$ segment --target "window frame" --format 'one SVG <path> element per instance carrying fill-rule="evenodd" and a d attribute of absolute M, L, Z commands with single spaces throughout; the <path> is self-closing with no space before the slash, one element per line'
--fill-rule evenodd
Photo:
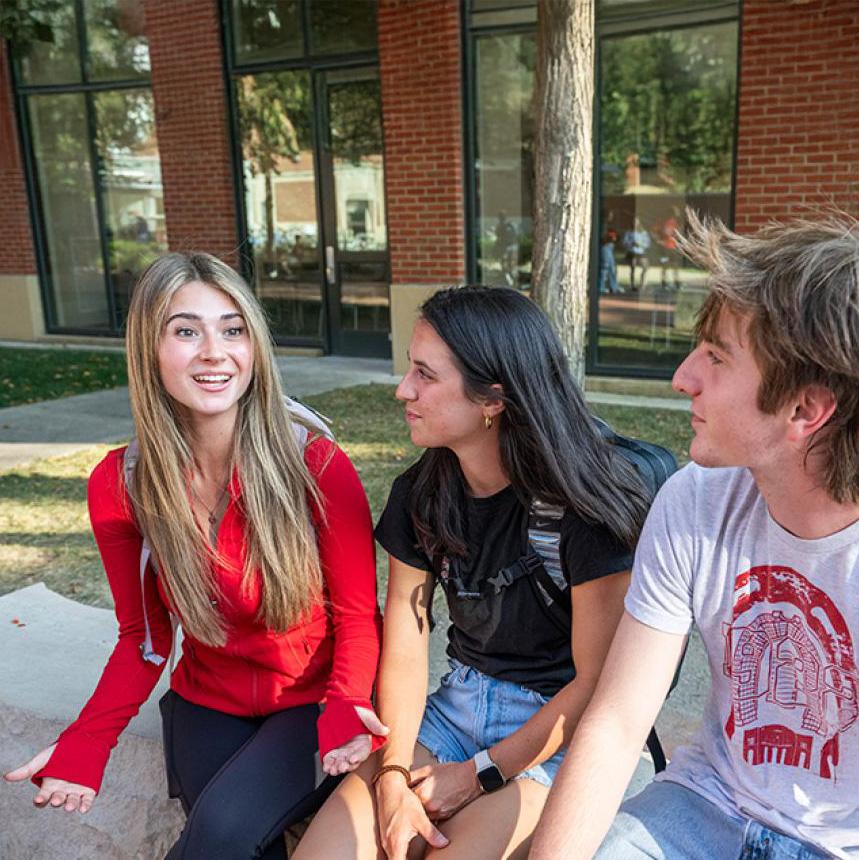
<path fill-rule="evenodd" d="M 588 278 L 588 314 L 585 353 L 585 370 L 588 375 L 659 379 L 671 379 L 674 371 L 667 368 L 600 363 L 598 359 L 599 323 L 599 299 L 597 279 L 597 264 L 599 257 L 599 235 L 601 124 L 601 54 L 603 37 L 643 35 L 668 29 L 682 29 L 728 22 L 737 22 L 736 98 L 734 108 L 734 133 L 731 157 L 732 183 L 729 197 L 730 227 L 734 224 L 735 205 L 743 15 L 742 0 L 725 0 L 708 8 L 685 11 L 657 11 L 649 15 L 640 12 L 610 15 L 602 19 L 596 14 L 594 41 L 594 103 L 592 138 L 593 142 L 591 236 Z M 519 2 L 512 8 L 501 2 L 497 11 L 472 12 L 472 0 L 465 0 L 462 11 L 463 113 L 463 144 L 465 191 L 465 222 L 466 272 L 469 283 L 476 283 L 478 274 L 476 237 L 477 187 L 476 150 L 477 146 L 476 39 L 489 35 L 536 34 L 536 3 Z M 489 23 L 494 16 L 499 23 Z"/>
<path fill-rule="evenodd" d="M 83 4 L 85 0 L 71 0 L 74 5 L 75 31 L 81 75 L 78 82 L 54 84 L 28 84 L 24 82 L 20 62 L 9 53 L 14 102 L 21 149 L 23 156 L 26 191 L 34 240 L 36 263 L 46 333 L 90 337 L 124 337 L 124 321 L 119 320 L 110 269 L 110 246 L 104 194 L 99 178 L 100 158 L 96 142 L 97 123 L 94 96 L 101 92 L 142 89 L 152 92 L 151 73 L 145 77 L 104 81 L 88 81 L 89 60 Z M 84 101 L 84 116 L 88 138 L 85 144 L 89 155 L 106 298 L 107 323 L 105 327 L 70 326 L 56 324 L 57 310 L 45 219 L 34 144 L 29 100 L 32 96 L 82 94 Z"/>
<path fill-rule="evenodd" d="M 324 193 L 321 164 L 321 151 L 324 145 L 321 98 L 318 72 L 379 65 L 378 49 L 343 53 L 312 54 L 308 49 L 311 44 L 310 0 L 300 0 L 303 44 L 304 50 L 301 56 L 277 60 L 238 62 L 236 57 L 232 10 L 235 0 L 219 0 L 223 46 L 225 87 L 227 95 L 227 117 L 229 122 L 236 221 L 237 253 L 240 271 L 246 282 L 252 286 L 255 282 L 254 249 L 249 239 L 240 120 L 236 83 L 243 76 L 288 71 L 303 71 L 308 73 L 313 96 L 313 150 L 316 212 L 318 221 L 322 219 Z M 321 291 L 323 322 L 323 336 L 319 338 L 306 335 L 277 336 L 274 341 L 280 346 L 319 349 L 328 354 L 332 345 L 332 316 L 335 310 L 328 286 L 322 282 Z M 317 249 L 320 271 L 324 271 L 324 247 L 320 242 Z"/>

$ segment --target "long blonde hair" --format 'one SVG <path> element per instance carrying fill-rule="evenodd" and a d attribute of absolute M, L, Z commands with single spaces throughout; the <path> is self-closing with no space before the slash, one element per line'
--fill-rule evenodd
<path fill-rule="evenodd" d="M 225 293 L 236 305 L 248 328 L 254 359 L 252 381 L 239 403 L 233 439 L 231 468 L 237 467 L 242 486 L 238 503 L 246 520 L 243 589 L 247 590 L 258 572 L 261 579 L 261 601 L 258 620 L 273 631 L 282 632 L 308 613 L 322 592 L 322 576 L 309 504 L 322 508 L 319 491 L 306 465 L 283 396 L 269 332 L 261 307 L 243 279 L 224 263 L 209 254 L 172 252 L 159 257 L 143 272 L 135 288 L 128 315 L 126 340 L 130 399 L 139 447 L 139 459 L 129 488 L 137 521 L 149 542 L 173 605 L 187 633 L 206 645 L 225 645 L 227 628 L 214 603 L 220 596 L 212 571 L 213 564 L 220 562 L 194 518 L 187 488 L 194 465 L 188 429 L 160 379 L 158 354 L 171 300 L 180 287 L 197 280 Z"/>

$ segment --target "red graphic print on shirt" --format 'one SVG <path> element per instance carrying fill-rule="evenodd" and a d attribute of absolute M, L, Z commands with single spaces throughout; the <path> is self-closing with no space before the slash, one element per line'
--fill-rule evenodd
<path fill-rule="evenodd" d="M 732 681 L 732 707 L 724 728 L 729 739 L 733 739 L 737 729 L 743 729 L 742 750 L 744 759 L 751 765 L 771 764 L 816 769 L 821 777 L 832 779 L 839 759 L 839 734 L 851 728 L 859 715 L 859 680 L 850 633 L 843 617 L 828 595 L 790 567 L 766 565 L 754 567 L 736 577 L 732 621 L 722 626 L 725 643 L 723 671 Z"/>

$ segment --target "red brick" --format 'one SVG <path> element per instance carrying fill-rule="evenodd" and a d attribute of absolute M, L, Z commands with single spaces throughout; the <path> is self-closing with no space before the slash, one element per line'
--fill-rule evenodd
<path fill-rule="evenodd" d="M 36 274 L 36 259 L 30 219 L 23 165 L 19 144 L 10 67 L 6 42 L 0 38 L 0 186 L 2 197 L 0 208 L 0 236 L 4 237 L 0 245 L 0 274 Z"/>
<path fill-rule="evenodd" d="M 378 16 L 380 69 L 386 149 L 386 183 L 393 283 L 454 283 L 463 281 L 465 270 L 463 168 L 462 164 L 460 10 L 457 0 L 380 0 Z"/>
<path fill-rule="evenodd" d="M 859 8 L 854 0 L 811 0 L 807 3 L 790 5 L 790 12 L 771 0 L 745 0 L 743 15 L 736 195 L 736 228 L 748 232 L 773 219 L 801 213 L 803 207 L 833 205 L 859 214 L 859 197 L 854 177 L 859 176 L 859 92 Z"/>
<path fill-rule="evenodd" d="M 152 64 L 152 86 L 156 107 L 156 123 L 160 154 L 168 241 L 171 249 L 204 250 L 235 263 L 237 243 L 234 180 L 232 170 L 223 56 L 217 0 L 146 0 L 146 26 Z"/>

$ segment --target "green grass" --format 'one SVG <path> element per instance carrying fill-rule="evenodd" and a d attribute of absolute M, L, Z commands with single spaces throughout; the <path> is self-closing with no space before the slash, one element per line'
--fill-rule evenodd
<path fill-rule="evenodd" d="M 89 526 L 85 503 L 87 474 L 111 447 L 101 445 L 76 454 L 41 461 L 0 474 L 0 594 L 40 581 L 59 594 L 93 605 L 110 607 L 112 603 Z M 332 420 L 336 437 L 352 459 L 365 486 L 375 521 L 383 508 L 392 480 L 414 460 L 419 452 L 410 442 L 400 405 L 394 400 L 392 386 L 375 385 L 338 390 L 304 400 Z M 674 450 L 682 462 L 688 459 L 688 444 L 691 437 L 688 413 L 614 406 L 597 406 L 595 411 L 622 433 L 658 442 Z M 385 586 L 384 554 L 379 553 L 378 567 L 381 592 Z"/>
<path fill-rule="evenodd" d="M 36 402 L 127 385 L 125 358 L 124 353 L 87 350 L 48 349 L 0 347 L 0 407 L 4 407 Z"/>

